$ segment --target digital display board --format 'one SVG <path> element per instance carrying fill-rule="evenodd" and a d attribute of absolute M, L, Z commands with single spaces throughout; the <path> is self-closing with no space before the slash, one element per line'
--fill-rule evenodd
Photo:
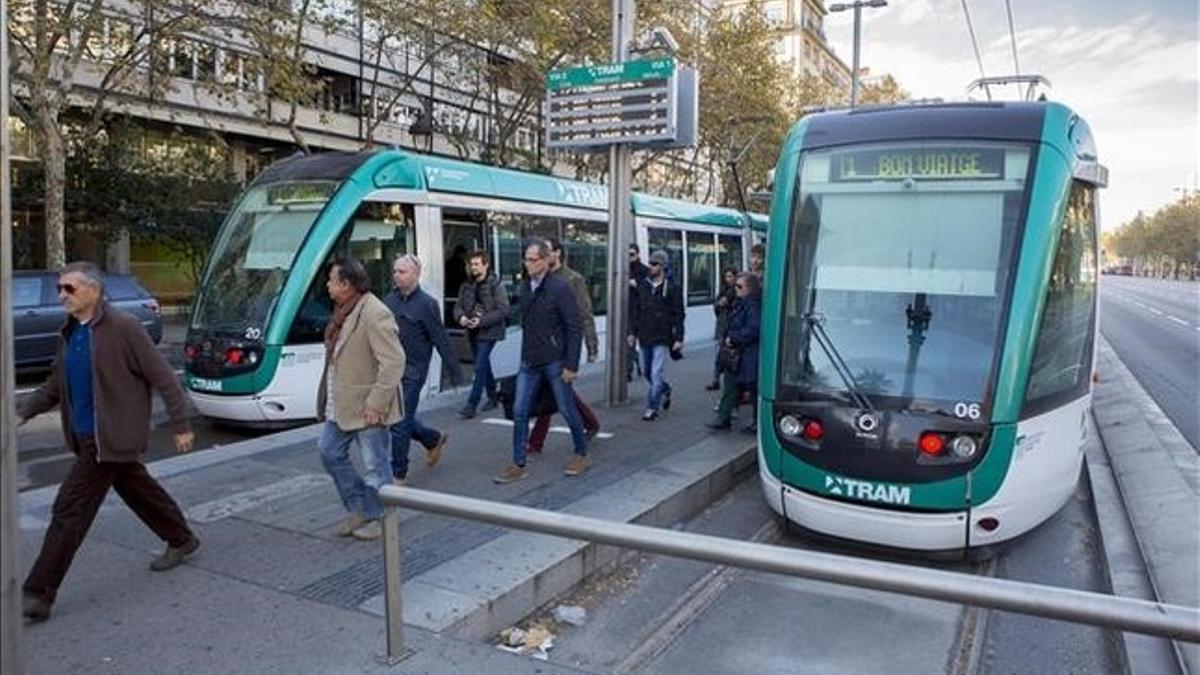
<path fill-rule="evenodd" d="M 903 148 L 856 150 L 833 154 L 831 165 L 831 182 L 844 182 L 884 180 L 973 180 L 1004 179 L 1005 151 L 1001 149 L 956 147 L 950 148 L 926 148 Z"/>

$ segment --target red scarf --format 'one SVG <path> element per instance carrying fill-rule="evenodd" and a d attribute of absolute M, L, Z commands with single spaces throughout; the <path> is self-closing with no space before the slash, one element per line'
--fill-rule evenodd
<path fill-rule="evenodd" d="M 355 291 L 350 297 L 335 307 L 332 317 L 326 328 L 324 339 L 326 350 L 326 364 L 330 364 L 332 356 L 343 326 L 348 316 L 354 309 L 362 297 L 361 293 Z"/>

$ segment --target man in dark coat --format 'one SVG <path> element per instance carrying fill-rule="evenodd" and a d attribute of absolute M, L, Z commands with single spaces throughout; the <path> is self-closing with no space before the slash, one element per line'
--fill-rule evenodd
<path fill-rule="evenodd" d="M 563 471 L 568 476 L 577 476 L 588 470 L 587 438 L 574 398 L 571 385 L 577 379 L 581 352 L 582 334 L 579 310 L 569 285 L 559 276 L 550 274 L 550 248 L 544 240 L 536 240 L 525 245 L 524 260 L 527 276 L 521 287 L 520 302 L 522 332 L 521 363 L 517 376 L 514 400 L 512 462 L 493 480 L 498 483 L 509 483 L 527 478 L 526 461 L 530 411 L 541 387 L 550 386 L 558 410 L 566 420 L 570 429 L 574 447 L 574 455 Z"/>
<path fill-rule="evenodd" d="M 401 385 L 404 408 L 402 419 L 390 427 L 392 439 L 392 469 L 394 478 L 400 485 L 406 481 L 408 469 L 408 453 L 411 440 L 415 437 L 427 451 L 426 464 L 431 468 L 438 463 L 448 437 L 446 433 L 425 426 L 416 415 L 421 391 L 426 381 L 433 351 L 435 346 L 450 373 L 452 383 L 458 385 L 463 381 L 457 358 L 451 348 L 438 302 L 420 287 L 422 267 L 420 259 L 410 253 L 398 257 L 393 264 L 394 289 L 384 298 L 384 302 L 395 316 L 401 344 L 406 355 L 406 363 Z"/>
<path fill-rule="evenodd" d="M 489 258 L 486 251 L 476 250 L 471 253 L 468 259 L 469 280 L 461 285 L 453 316 L 458 325 L 467 330 L 473 353 L 474 367 L 474 380 L 468 399 L 459 413 L 463 418 L 473 418 L 485 391 L 488 398 L 480 410 L 487 411 L 497 407 L 497 386 L 490 359 L 492 351 L 497 342 L 505 338 L 509 307 L 507 289 L 502 281 L 489 272 Z"/>
<path fill-rule="evenodd" d="M 141 458 L 147 448 L 151 419 L 151 389 L 158 391 L 166 403 L 176 450 L 190 452 L 194 441 L 188 418 L 186 399 L 177 377 L 138 321 L 104 302 L 104 275 L 91 263 L 77 262 L 62 268 L 58 284 L 58 297 L 69 317 L 60 334 L 56 356 L 49 378 L 17 408 L 21 423 L 58 405 L 66 446 L 75 454 L 75 462 L 57 494 L 42 548 L 24 584 L 24 616 L 34 622 L 46 620 L 59 588 L 110 487 L 149 528 L 167 544 L 166 551 L 149 565 L 154 572 L 172 569 L 198 549 L 200 543 L 187 524 L 178 505 L 148 472 Z"/>
<path fill-rule="evenodd" d="M 665 270 L 669 259 L 665 251 L 656 251 L 650 256 L 650 275 L 640 282 L 635 296 L 631 298 L 630 313 L 630 327 L 626 342 L 631 346 L 641 343 L 643 373 L 649 383 L 647 407 L 642 417 L 645 422 L 658 419 L 660 409 L 669 409 L 671 404 L 671 388 L 664 375 L 666 361 L 670 352 L 682 350 L 684 338 L 684 307 L 682 295 L 678 285 L 671 283 Z"/>

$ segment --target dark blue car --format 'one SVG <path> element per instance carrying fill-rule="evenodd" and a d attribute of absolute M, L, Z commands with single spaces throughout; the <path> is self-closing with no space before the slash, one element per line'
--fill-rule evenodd
<path fill-rule="evenodd" d="M 67 317 L 57 297 L 58 272 L 53 271 L 14 271 L 12 285 L 15 364 L 18 369 L 47 366 L 52 362 L 56 348 L 57 334 Z M 156 345 L 161 339 L 163 332 L 161 310 L 158 302 L 132 275 L 105 275 L 106 296 L 110 304 L 139 319 Z"/>

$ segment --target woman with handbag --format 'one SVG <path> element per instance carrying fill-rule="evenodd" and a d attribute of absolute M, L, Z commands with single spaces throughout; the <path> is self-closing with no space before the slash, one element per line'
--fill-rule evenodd
<path fill-rule="evenodd" d="M 730 312 L 727 328 L 718 353 L 718 362 L 722 372 L 722 392 L 716 418 L 706 426 L 721 430 L 730 429 L 733 410 L 742 393 L 749 393 L 753 409 L 757 390 L 759 335 L 761 320 L 761 302 L 760 283 L 758 277 L 748 272 L 742 272 L 736 279 L 735 286 L 737 297 Z M 756 418 L 752 413 L 750 423 L 742 429 L 749 434 L 757 431 Z"/>
<path fill-rule="evenodd" d="M 736 299 L 735 285 L 738 272 L 734 267 L 726 267 L 722 274 L 722 285 L 713 306 L 716 317 L 715 336 L 718 342 L 718 347 L 714 366 L 713 379 L 705 388 L 709 391 L 716 391 L 720 389 L 721 363 L 721 351 L 723 340 L 727 330 L 729 314 Z"/>

